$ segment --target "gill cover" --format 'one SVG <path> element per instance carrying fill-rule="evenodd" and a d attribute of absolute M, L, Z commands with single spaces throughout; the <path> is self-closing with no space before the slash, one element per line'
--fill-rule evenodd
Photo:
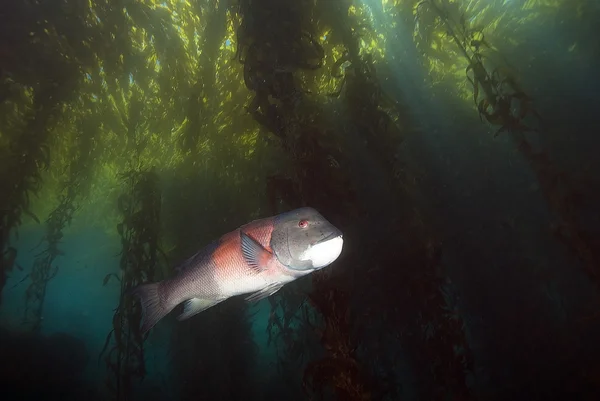
<path fill-rule="evenodd" d="M 334 226 L 313 208 L 303 207 L 274 217 L 274 226 L 271 237 L 270 246 L 280 263 L 292 270 L 300 272 L 309 272 L 326 266 L 335 260 L 341 252 L 343 240 L 341 231 Z"/>

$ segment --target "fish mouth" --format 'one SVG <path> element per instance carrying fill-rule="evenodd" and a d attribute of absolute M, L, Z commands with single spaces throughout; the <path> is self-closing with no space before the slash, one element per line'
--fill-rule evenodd
<path fill-rule="evenodd" d="M 312 246 L 306 251 L 305 255 L 311 262 L 314 270 L 318 270 L 330 264 L 340 256 L 343 246 L 343 242 L 342 233 L 338 230 L 329 234 Z"/>
<path fill-rule="evenodd" d="M 332 233 L 321 239 L 313 244 L 313 245 L 317 245 L 331 240 L 339 237 L 343 237 L 343 233 L 342 235 L 341 231 L 333 231 Z"/>

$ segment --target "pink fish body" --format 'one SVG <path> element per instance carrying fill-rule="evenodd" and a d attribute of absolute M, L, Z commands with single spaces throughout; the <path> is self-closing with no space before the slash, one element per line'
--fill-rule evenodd
<path fill-rule="evenodd" d="M 180 303 L 185 302 L 183 312 L 177 319 L 187 319 L 233 296 L 247 294 L 246 301 L 257 301 L 273 294 L 289 282 L 331 264 L 341 253 L 343 244 L 342 233 L 315 210 L 305 207 L 271 217 L 253 221 L 227 234 L 198 252 L 180 265 L 176 276 L 160 282 L 140 285 L 132 291 L 141 301 L 143 313 L 141 330 L 145 333 Z"/>

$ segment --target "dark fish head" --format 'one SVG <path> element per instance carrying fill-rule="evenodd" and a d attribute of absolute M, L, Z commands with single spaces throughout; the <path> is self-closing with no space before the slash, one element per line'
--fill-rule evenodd
<path fill-rule="evenodd" d="M 307 272 L 320 269 L 330 264 L 338 258 L 342 251 L 343 241 L 342 232 L 325 219 L 321 214 L 309 206 L 278 215 L 274 219 L 274 225 L 270 245 L 279 261 L 290 269 L 298 271 Z"/>

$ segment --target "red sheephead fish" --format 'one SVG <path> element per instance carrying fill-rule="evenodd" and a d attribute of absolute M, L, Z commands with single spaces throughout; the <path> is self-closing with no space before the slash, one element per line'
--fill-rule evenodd
<path fill-rule="evenodd" d="M 133 289 L 132 293 L 140 298 L 142 309 L 142 332 L 145 333 L 179 304 L 184 302 L 184 309 L 178 320 L 187 319 L 233 296 L 247 294 L 246 301 L 257 301 L 275 293 L 287 283 L 327 266 L 337 259 L 341 253 L 343 244 L 342 233 L 313 208 L 304 207 L 272 217 L 253 221 L 227 234 L 198 252 L 181 265 L 176 276 L 157 283 L 143 284 Z"/>

